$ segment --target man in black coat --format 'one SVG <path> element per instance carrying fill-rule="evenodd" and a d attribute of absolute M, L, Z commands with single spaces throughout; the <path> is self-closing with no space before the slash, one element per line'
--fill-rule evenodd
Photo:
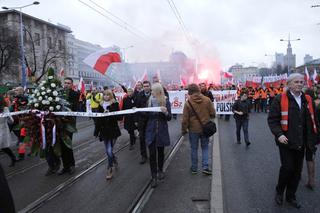
<path fill-rule="evenodd" d="M 212 103 L 214 100 L 214 98 L 212 94 L 207 88 L 206 84 L 204 83 L 200 83 L 199 87 L 200 86 L 201 93 L 205 96 L 208 97 L 211 101 Z"/>
<path fill-rule="evenodd" d="M 268 118 L 269 127 L 275 138 L 276 143 L 279 148 L 281 164 L 276 192 L 275 200 L 278 205 L 282 205 L 284 192 L 286 191 L 286 201 L 295 208 L 300 208 L 301 206 L 297 200 L 295 195 L 298 187 L 302 171 L 304 154 L 306 147 L 315 152 L 315 145 L 317 141 L 318 127 L 318 122 L 316 117 L 314 104 L 310 96 L 304 94 L 302 90 L 304 83 L 304 76 L 295 72 L 289 76 L 287 80 L 287 91 L 275 97 L 271 106 Z"/>
<path fill-rule="evenodd" d="M 145 131 L 148 119 L 147 115 L 145 113 L 141 112 L 137 114 L 138 120 L 138 127 L 140 142 L 140 147 L 141 159 L 140 164 L 142 164 L 146 163 L 147 159 L 147 153 L 145 139 Z M 138 108 L 142 108 L 147 107 L 149 98 L 151 94 L 151 83 L 148 81 L 144 81 L 143 84 L 143 89 L 137 96 L 135 100 L 136 102 L 136 107 Z"/>
<path fill-rule="evenodd" d="M 63 164 L 63 169 L 57 174 L 61 175 L 65 173 L 73 174 L 75 170 L 75 163 L 74 156 L 72 148 L 67 147 L 63 141 L 61 144 L 61 156 Z M 79 96 L 80 96 L 79 92 L 74 91 L 73 88 L 73 79 L 68 77 L 67 76 L 64 80 L 65 97 L 69 104 L 69 108 L 73 111 L 77 111 L 79 104 Z M 75 128 L 76 126 L 76 117 L 66 117 L 69 121 Z M 72 142 L 73 134 L 73 133 L 68 133 L 68 135 Z"/>
<path fill-rule="evenodd" d="M 129 114 L 124 116 L 124 128 L 128 131 L 130 138 L 130 150 L 133 150 L 136 139 L 135 137 L 134 130 L 138 128 L 136 127 L 135 123 L 136 119 L 135 118 L 135 114 Z M 129 88 L 128 90 L 127 88 L 127 96 L 123 98 L 123 105 L 122 110 L 124 110 L 131 109 L 136 107 L 135 104 L 134 93 L 133 89 Z"/>

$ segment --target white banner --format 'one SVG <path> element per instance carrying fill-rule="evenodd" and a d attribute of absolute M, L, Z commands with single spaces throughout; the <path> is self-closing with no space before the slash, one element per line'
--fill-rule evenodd
<path fill-rule="evenodd" d="M 182 91 L 168 91 L 169 95 L 169 97 L 171 105 L 171 110 L 172 114 L 182 114 L 183 112 L 183 108 L 187 98 L 188 97 L 186 89 Z"/>
<path fill-rule="evenodd" d="M 217 114 L 232 114 L 232 107 L 237 97 L 237 90 L 223 90 L 221 91 L 211 91 L 215 100 L 214 105 Z M 152 107 L 150 108 L 137 108 L 112 112 L 103 113 L 81 112 L 51 112 L 57 115 L 66 116 L 89 117 L 104 117 L 116 115 L 132 114 L 138 112 L 161 112 L 160 107 Z M 171 107 L 172 114 L 183 114 L 183 108 L 188 96 L 186 90 L 181 91 L 168 91 L 170 99 Z M 0 117 L 6 117 L 14 115 L 25 114 L 31 111 L 29 109 L 24 111 L 15 112 L 9 113 L 0 113 Z M 122 99 L 124 93 L 117 93 L 116 95 L 118 99 Z M 41 111 L 33 111 L 37 113 Z M 49 112 L 43 112 L 47 114 Z"/>
<path fill-rule="evenodd" d="M 232 107 L 234 103 L 237 98 L 237 90 L 227 90 L 213 91 L 212 89 L 211 93 L 213 94 L 214 100 L 214 105 L 216 112 L 216 114 L 233 114 L 232 109 Z"/>

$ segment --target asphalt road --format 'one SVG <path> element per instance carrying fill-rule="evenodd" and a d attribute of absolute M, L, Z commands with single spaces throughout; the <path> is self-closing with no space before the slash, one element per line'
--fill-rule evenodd
<path fill-rule="evenodd" d="M 306 173 L 306 165 L 304 165 L 303 173 L 297 193 L 297 198 L 301 201 L 302 207 L 299 211 L 285 203 L 280 208 L 274 203 L 275 187 L 277 182 L 280 165 L 280 160 L 278 148 L 275 144 L 273 136 L 270 131 L 267 124 L 267 115 L 264 113 L 251 113 L 249 123 L 249 138 L 252 143 L 250 147 L 246 148 L 242 138 L 242 145 L 236 144 L 235 122 L 232 117 L 229 122 L 219 119 L 219 131 L 220 137 L 223 186 L 225 212 L 232 213 L 255 213 L 259 212 L 274 213 L 298 212 L 315 213 L 320 211 L 320 203 L 318 199 L 320 196 L 320 188 L 316 188 L 314 192 L 303 187 L 307 180 Z M 316 164 L 316 176 L 319 177 L 320 163 Z M 316 178 L 316 184 L 320 187 L 319 178 Z M 319 162 L 319 156 L 317 152 L 316 161 Z"/>
<path fill-rule="evenodd" d="M 119 167 L 112 180 L 106 182 L 105 177 L 107 169 L 107 162 L 105 161 L 100 165 L 88 173 L 83 176 L 77 181 L 69 187 L 65 189 L 52 199 L 39 208 L 36 212 L 69 212 L 124 212 L 127 210 L 142 188 L 151 178 L 149 164 L 139 165 L 140 160 L 139 141 L 136 142 L 135 149 L 131 151 L 126 148 L 116 154 L 119 162 Z M 44 173 L 47 168 L 44 166 L 43 168 L 31 171 L 14 179 L 9 181 L 18 210 L 24 207 L 66 180 L 71 177 L 69 175 L 44 177 Z M 76 159 L 77 174 L 81 171 L 87 168 L 93 163 L 99 159 L 103 158 L 105 155 L 104 145 L 99 142 L 93 142 L 84 149 L 79 150 L 79 153 L 75 153 Z M 177 141 L 180 136 L 180 120 L 172 120 L 169 124 L 169 128 L 172 144 Z M 122 135 L 117 141 L 115 150 L 128 143 L 129 137 L 125 130 Z M 82 135 L 89 135 L 84 130 Z"/>

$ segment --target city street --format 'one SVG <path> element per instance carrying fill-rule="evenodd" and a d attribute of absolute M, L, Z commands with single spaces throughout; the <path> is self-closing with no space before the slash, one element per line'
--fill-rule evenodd
<path fill-rule="evenodd" d="M 305 163 L 302 178 L 297 193 L 297 197 L 302 205 L 301 209 L 297 210 L 285 203 L 282 207 L 277 207 L 274 201 L 275 187 L 277 182 L 280 165 L 280 159 L 278 149 L 274 142 L 274 138 L 269 129 L 267 123 L 267 113 L 251 113 L 249 123 L 249 138 L 252 144 L 247 149 L 242 136 L 242 145 L 236 144 L 235 122 L 232 117 L 229 122 L 219 119 L 219 128 L 222 163 L 223 187 L 225 212 L 250 213 L 265 212 L 267 213 L 282 212 L 299 212 L 314 213 L 319 212 L 320 204 L 315 198 L 320 196 L 320 191 L 317 187 L 314 192 L 309 190 L 303 185 L 306 183 L 306 167 Z M 320 165 L 317 163 L 316 168 L 316 185 L 319 186 L 320 183 L 319 178 Z M 319 162 L 319 154 L 317 153 L 316 161 Z"/>

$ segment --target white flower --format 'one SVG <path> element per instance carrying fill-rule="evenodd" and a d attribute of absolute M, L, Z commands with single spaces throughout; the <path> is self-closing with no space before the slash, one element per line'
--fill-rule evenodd
<path fill-rule="evenodd" d="M 44 84 L 46 83 L 46 82 L 45 80 L 40 83 Z"/>
<path fill-rule="evenodd" d="M 47 93 L 51 93 L 51 90 L 49 89 L 48 88 Z"/>
<path fill-rule="evenodd" d="M 36 88 L 34 92 L 34 93 L 38 93 L 39 92 Z"/>
<path fill-rule="evenodd" d="M 44 105 L 46 105 L 46 101 L 44 100 L 43 99 L 41 103 Z"/>
<path fill-rule="evenodd" d="M 49 80 L 53 79 L 53 76 L 48 76 L 48 79 L 51 79 Z"/>
<path fill-rule="evenodd" d="M 40 104 L 36 103 L 35 102 L 34 107 L 39 107 L 39 105 Z"/>
<path fill-rule="evenodd" d="M 56 84 L 55 83 L 51 83 L 51 87 L 54 88 L 56 87 Z"/>
<path fill-rule="evenodd" d="M 37 99 L 40 101 L 44 100 L 43 99 L 43 97 L 41 96 Z"/>
<path fill-rule="evenodd" d="M 50 97 L 49 96 L 48 101 L 53 101 L 53 99 L 54 98 Z"/>
<path fill-rule="evenodd" d="M 44 91 L 40 93 L 42 94 L 40 95 L 45 95 L 47 93 Z"/>
<path fill-rule="evenodd" d="M 58 98 L 57 96 L 55 99 L 56 102 L 59 102 L 60 100 L 59 96 Z"/>
<path fill-rule="evenodd" d="M 41 90 L 45 90 L 45 87 L 41 87 Z"/>
<path fill-rule="evenodd" d="M 49 109 L 51 111 L 55 110 L 54 109 L 54 107 L 50 106 Z"/>
<path fill-rule="evenodd" d="M 32 98 L 35 97 L 35 94 L 32 94 L 31 96 Z"/>
<path fill-rule="evenodd" d="M 57 91 L 53 91 L 53 95 L 56 96 L 58 96 L 58 92 Z"/>
<path fill-rule="evenodd" d="M 58 104 L 56 107 L 57 110 L 60 110 L 61 108 L 60 104 L 59 106 Z"/>
<path fill-rule="evenodd" d="M 38 91 L 37 96 L 40 96 L 40 93 Z"/>

